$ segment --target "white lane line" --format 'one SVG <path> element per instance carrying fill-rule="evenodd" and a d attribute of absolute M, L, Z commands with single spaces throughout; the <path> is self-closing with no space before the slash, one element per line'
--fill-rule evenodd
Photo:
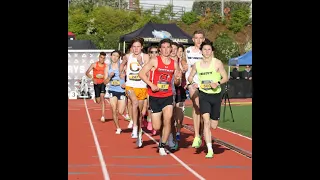
<path fill-rule="evenodd" d="M 95 131 L 93 125 L 88 109 L 87 104 L 85 99 L 84 98 L 84 102 L 86 110 L 87 115 L 91 130 L 95 144 L 97 151 L 100 163 L 101 166 L 104 179 L 105 180 L 110 180 L 109 174 L 106 167 L 106 162 L 105 164 L 104 158 L 102 153 L 101 148 L 99 144 L 97 136 Z"/>
<path fill-rule="evenodd" d="M 166 152 L 174 159 L 178 162 L 186 169 L 190 172 L 200 180 L 205 180 L 205 178 L 203 177 L 191 168 L 180 159 L 176 156 L 166 149 Z M 142 131 L 146 136 L 158 145 L 160 144 L 152 137 L 150 135 L 144 131 Z M 109 100 L 106 101 L 110 104 Z M 122 116 L 124 117 L 123 114 Z"/>

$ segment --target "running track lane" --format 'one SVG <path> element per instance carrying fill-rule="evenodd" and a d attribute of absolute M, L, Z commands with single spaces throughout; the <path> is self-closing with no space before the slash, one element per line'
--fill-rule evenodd
<path fill-rule="evenodd" d="M 214 130 L 210 130 L 212 131 L 212 136 L 219 139 L 229 143 L 247 151 L 252 152 L 252 142 L 251 138 L 245 137 L 236 133 L 233 133 L 225 129 L 221 128 L 218 127 L 218 128 Z M 185 116 L 184 119 L 183 124 L 185 124 L 193 127 L 193 122 L 192 117 L 189 117 Z M 252 99 L 230 99 L 231 102 L 247 102 L 251 100 Z M 192 105 L 190 100 L 186 101 L 186 104 L 190 106 Z"/>
<path fill-rule="evenodd" d="M 193 137 L 190 131 L 183 129 L 182 132 L 184 140 L 181 144 L 181 149 L 172 155 L 161 156 L 156 152 L 157 146 L 151 139 L 159 140 L 159 136 L 152 136 L 143 135 L 144 147 L 140 149 L 136 149 L 135 140 L 130 138 L 130 134 L 131 130 L 126 130 L 127 122 L 120 116 L 120 124 L 124 131 L 121 135 L 116 135 L 114 125 L 111 119 L 111 110 L 106 110 L 107 120 L 106 124 L 99 121 L 100 117 L 100 109 L 99 105 L 93 103 L 91 99 L 86 101 L 95 131 L 98 137 L 107 169 L 110 179 L 123 179 L 127 178 L 134 179 L 145 179 L 149 178 L 158 179 L 162 179 L 167 177 L 189 179 L 217 179 L 226 180 L 237 179 L 250 180 L 252 172 L 252 160 L 216 144 L 212 145 L 216 154 L 213 159 L 204 159 L 205 153 L 195 154 L 196 150 L 190 147 Z M 88 157 L 81 157 L 81 150 L 77 150 L 79 153 L 79 159 L 88 160 L 86 167 L 82 167 L 82 171 L 88 171 L 94 167 L 99 167 L 101 173 L 101 168 L 100 163 L 90 164 L 91 159 L 98 159 L 97 155 L 95 156 L 85 155 Z M 85 100 L 68 100 L 78 104 L 83 106 Z M 78 179 L 85 178 L 86 174 L 77 174 Z M 69 122 L 76 118 L 74 114 L 69 116 Z M 85 133 L 82 129 L 77 136 L 84 136 Z M 69 127 L 70 134 L 75 132 L 74 127 L 71 131 Z M 69 178 L 76 176 L 69 174 Z M 108 104 L 106 109 L 111 109 Z M 70 147 L 69 152 L 73 152 Z M 103 179 L 102 172 L 100 178 Z M 77 127 L 77 124 L 72 125 Z M 71 163 L 69 160 L 69 167 Z M 76 157 L 78 155 L 74 153 Z M 69 168 L 69 172 L 72 170 Z"/>
<path fill-rule="evenodd" d="M 69 99 L 68 104 L 68 180 L 76 180 L 80 179 L 84 180 L 103 179 L 108 179 L 108 174 L 104 175 L 100 163 L 99 158 L 92 158 L 98 156 L 97 147 L 94 140 L 95 135 L 92 132 L 89 119 L 88 119 L 85 106 L 84 101 L 75 100 L 77 101 L 70 101 Z M 92 122 L 93 124 L 98 122 Z"/>

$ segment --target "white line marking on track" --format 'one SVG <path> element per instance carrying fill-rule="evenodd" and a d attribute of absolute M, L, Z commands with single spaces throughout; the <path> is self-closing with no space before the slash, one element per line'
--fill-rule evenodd
<path fill-rule="evenodd" d="M 239 136 L 247 139 L 252 140 L 252 138 L 242 135 L 232 131 L 219 127 L 217 127 L 217 128 L 228 132 Z M 192 120 L 192 118 L 188 116 L 185 115 L 184 117 L 185 117 Z"/>
<path fill-rule="evenodd" d="M 253 159 L 251 158 L 250 158 L 236 151 L 225 146 L 220 144 L 221 146 L 226 148 L 227 149 L 232 151 L 238 154 L 251 160 Z M 186 128 L 183 129 L 185 129 L 193 133 L 194 133 L 194 132 Z"/>
<path fill-rule="evenodd" d="M 167 153 L 178 162 L 185 168 L 199 179 L 201 180 L 205 180 L 205 178 L 200 175 L 186 164 L 176 156 L 166 149 Z M 143 132 L 147 137 L 153 141 L 158 145 L 160 144 L 152 137 L 147 133 L 144 130 Z"/>
<path fill-rule="evenodd" d="M 97 136 L 93 126 L 92 122 L 87 105 L 86 101 L 84 98 L 84 102 L 86 110 L 87 115 L 91 130 L 95 144 L 97 151 L 100 163 L 101 166 L 104 179 L 105 180 L 110 180 L 109 174 L 106 167 L 106 162 L 105 164 L 104 158 L 102 153 L 101 148 L 99 144 Z"/>
<path fill-rule="evenodd" d="M 180 159 L 176 156 L 166 149 L 167 153 L 178 162 L 186 169 L 199 179 L 201 180 L 205 180 L 205 178 L 203 177 L 191 168 Z M 142 131 L 146 136 L 158 145 L 160 144 L 152 137 L 147 133 L 144 131 Z M 106 101 L 109 103 L 111 103 L 108 100 Z M 121 115 L 124 117 L 126 116 Z"/>

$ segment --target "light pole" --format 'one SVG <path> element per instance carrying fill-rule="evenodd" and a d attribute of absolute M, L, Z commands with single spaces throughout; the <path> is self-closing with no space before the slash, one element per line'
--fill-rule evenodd
<path fill-rule="evenodd" d="M 224 18 L 224 0 L 221 0 L 221 16 L 223 20 Z"/>

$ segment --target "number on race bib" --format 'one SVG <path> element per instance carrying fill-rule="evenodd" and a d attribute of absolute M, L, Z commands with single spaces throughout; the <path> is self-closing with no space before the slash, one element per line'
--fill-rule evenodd
<path fill-rule="evenodd" d="M 204 90 L 208 90 L 212 89 L 211 85 L 209 84 L 213 81 L 207 80 L 205 80 L 201 82 L 200 87 L 200 88 Z"/>
<path fill-rule="evenodd" d="M 158 81 L 157 87 L 158 86 L 160 91 L 168 91 L 169 87 L 169 83 L 168 82 L 164 82 Z"/>
<path fill-rule="evenodd" d="M 130 73 L 132 74 L 129 74 L 128 78 L 129 76 L 129 80 L 136 81 L 140 81 L 141 80 L 138 74 Z"/>
<path fill-rule="evenodd" d="M 101 79 L 105 76 L 101 74 L 97 74 L 96 77 L 97 78 Z"/>
<path fill-rule="evenodd" d="M 120 81 L 118 80 L 113 80 L 112 82 L 111 80 L 111 85 L 114 86 L 120 86 Z"/>

